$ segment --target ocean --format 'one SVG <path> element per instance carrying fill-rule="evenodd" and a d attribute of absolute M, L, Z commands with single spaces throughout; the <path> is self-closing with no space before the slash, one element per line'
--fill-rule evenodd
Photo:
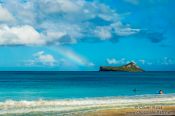
<path fill-rule="evenodd" d="M 59 114 L 66 112 L 82 110 L 94 108 L 115 107 L 124 107 L 135 104 L 144 103 L 152 103 L 175 104 L 175 72 L 148 72 L 138 73 L 116 72 L 27 72 L 0 72 L 0 114 L 18 114 L 39 112 L 39 113 L 43 112 L 47 113 L 52 112 Z M 161 89 L 165 94 L 160 96 L 158 93 Z"/>

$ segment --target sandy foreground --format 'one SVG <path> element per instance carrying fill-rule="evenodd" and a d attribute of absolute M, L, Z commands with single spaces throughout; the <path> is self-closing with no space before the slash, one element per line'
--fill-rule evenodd
<path fill-rule="evenodd" d="M 76 114 L 78 116 L 161 116 L 159 115 L 166 116 L 175 116 L 175 106 L 141 106 L 132 108 L 114 109 L 108 109 L 104 110 L 92 111 L 89 112 Z"/>
<path fill-rule="evenodd" d="M 0 115 L 1 116 L 175 116 L 175 105 L 173 106 L 160 106 L 156 105 L 158 106 L 143 106 L 127 108 L 118 109 L 112 108 L 114 109 L 110 109 L 96 110 L 96 109 L 89 111 L 72 112 L 66 113 L 61 113 L 52 112 L 48 113 L 40 112 L 31 113 L 17 114 L 10 114 Z"/>

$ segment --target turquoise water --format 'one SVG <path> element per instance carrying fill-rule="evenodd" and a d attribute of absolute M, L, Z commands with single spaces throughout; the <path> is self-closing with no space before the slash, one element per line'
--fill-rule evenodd
<path fill-rule="evenodd" d="M 129 107 L 141 104 L 150 105 L 175 105 L 175 72 L 147 72 L 141 73 L 99 72 L 0 72 L 0 115 L 6 116 L 20 115 L 26 115 L 35 116 L 42 115 L 51 116 L 49 115 L 69 116 L 73 112 L 85 112 L 93 110 L 111 108 L 116 108 Z M 157 94 L 159 90 L 163 90 L 165 94 L 161 95 Z M 137 91 L 132 91 L 135 89 Z"/>
<path fill-rule="evenodd" d="M 175 93 L 175 72 L 155 72 L 133 73 L 129 73 L 107 72 L 0 72 L 0 101 L 11 100 L 36 100 L 40 99 L 49 100 L 69 98 L 84 98 L 95 97 L 118 96 L 130 96 L 137 95 L 152 94 L 156 94 L 159 90 L 163 90 L 166 94 L 171 93 Z M 133 91 L 135 89 L 138 91 Z"/>

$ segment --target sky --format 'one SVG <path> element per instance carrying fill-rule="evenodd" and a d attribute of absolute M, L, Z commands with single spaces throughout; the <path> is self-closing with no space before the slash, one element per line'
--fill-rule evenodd
<path fill-rule="evenodd" d="M 0 70 L 5 71 L 9 70 L 20 71 L 28 70 L 33 71 L 98 71 L 100 66 L 118 66 L 126 64 L 130 62 L 134 62 L 145 70 L 150 71 L 175 71 L 175 12 L 175 0 L 0 0 Z"/>

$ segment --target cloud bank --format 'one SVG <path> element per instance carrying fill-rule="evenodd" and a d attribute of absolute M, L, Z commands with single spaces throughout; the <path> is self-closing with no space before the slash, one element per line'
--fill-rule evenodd
<path fill-rule="evenodd" d="M 123 37 L 132 35 L 140 32 L 140 29 L 136 29 L 127 24 L 122 23 L 120 14 L 119 14 L 114 10 L 108 6 L 104 4 L 98 2 L 82 0 L 27 0 L 23 1 L 17 0 L 7 0 L 0 3 L 0 45 L 36 45 L 59 44 L 72 44 L 76 43 L 80 41 L 85 41 L 89 39 L 99 40 L 102 41 L 106 40 L 110 40 L 116 37 Z"/>

